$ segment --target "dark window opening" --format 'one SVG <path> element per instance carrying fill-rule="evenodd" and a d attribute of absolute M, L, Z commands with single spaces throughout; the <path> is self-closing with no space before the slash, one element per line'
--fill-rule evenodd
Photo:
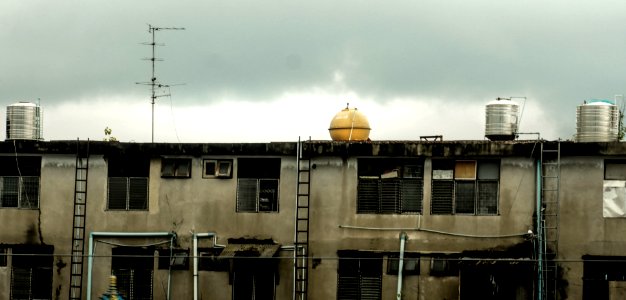
<path fill-rule="evenodd" d="M 534 293 L 534 280 L 536 275 L 534 267 L 536 264 L 528 260 L 517 261 L 513 260 L 509 261 L 481 260 L 471 260 L 467 262 L 463 261 L 460 270 L 460 299 L 533 299 Z"/>
<path fill-rule="evenodd" d="M 626 257 L 622 256 L 596 256 L 586 255 L 582 257 L 583 259 L 583 299 L 612 299 L 611 295 L 620 294 L 611 284 L 611 282 L 621 282 L 626 281 Z"/>
<path fill-rule="evenodd" d="M 418 159 L 382 159 L 362 158 L 358 160 L 358 177 L 359 175 L 357 190 L 357 213 L 385 214 L 422 213 L 423 177 L 423 161 Z"/>
<path fill-rule="evenodd" d="M 11 290 L 11 299 L 52 299 L 53 260 L 53 255 L 54 249 L 50 246 L 35 246 L 19 245 L 12 247 Z"/>
<path fill-rule="evenodd" d="M 478 161 L 474 161 L 460 160 L 456 161 L 450 160 L 433 160 L 432 180 L 431 189 L 431 214 L 459 214 L 482 215 L 498 215 L 499 164 L 499 161 L 490 160 Z"/>
<path fill-rule="evenodd" d="M 161 163 L 161 178 L 191 178 L 191 159 L 183 158 L 162 158 Z"/>
<path fill-rule="evenodd" d="M 351 256 L 344 256 L 340 253 L 338 264 L 337 289 L 337 300 L 360 299 L 382 299 L 382 255 L 374 253 L 357 252 L 348 255 Z"/>
<path fill-rule="evenodd" d="M 239 158 L 238 163 L 237 203 L 236 208 L 237 212 L 278 212 L 279 194 L 280 159 L 268 158 L 259 159 Z"/>
<path fill-rule="evenodd" d="M 231 275 L 232 293 L 234 300 L 263 299 L 275 299 L 276 287 L 278 283 L 277 262 L 276 260 L 266 258 L 258 258 L 259 253 L 255 251 L 237 251 L 235 254 L 235 259 L 232 260 L 232 271 Z M 236 257 L 243 257 L 246 259 L 236 259 Z"/>
<path fill-rule="evenodd" d="M 117 277 L 117 288 L 119 293 L 123 295 L 124 299 L 133 300 L 152 300 L 153 296 L 153 283 L 154 249 L 150 247 L 146 248 L 136 247 L 117 247 L 112 249 L 111 273 Z"/>
<path fill-rule="evenodd" d="M 604 160 L 604 180 L 626 180 L 626 160 Z"/>
<path fill-rule="evenodd" d="M 230 266 L 228 259 L 220 258 L 220 255 L 224 248 L 198 248 L 198 258 L 199 256 L 198 269 L 201 271 L 219 271 L 221 272 L 228 271 Z"/>

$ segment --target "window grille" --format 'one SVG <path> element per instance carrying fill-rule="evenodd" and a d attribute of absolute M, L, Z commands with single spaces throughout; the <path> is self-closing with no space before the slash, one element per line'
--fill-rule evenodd
<path fill-rule="evenodd" d="M 0 207 L 7 207 L 24 208 L 35 209 L 39 207 L 39 176 L 4 176 L 0 178 Z"/>

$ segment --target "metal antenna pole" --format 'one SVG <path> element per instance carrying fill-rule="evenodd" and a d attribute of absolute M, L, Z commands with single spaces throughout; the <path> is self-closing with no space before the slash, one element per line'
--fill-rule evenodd
<path fill-rule="evenodd" d="M 147 58 L 144 60 L 150 60 L 151 62 L 152 75 L 150 81 L 146 83 L 137 83 L 140 84 L 145 84 L 151 86 L 151 127 L 151 142 L 154 143 L 154 107 L 156 98 L 170 95 L 168 94 L 157 95 L 156 88 L 169 87 L 169 85 L 161 84 L 157 81 L 155 70 L 155 62 L 164 60 L 156 57 L 156 46 L 163 46 L 166 44 L 156 44 L 156 31 L 165 30 L 186 30 L 182 27 L 155 27 L 148 23 L 149 28 L 148 32 L 152 35 L 152 43 L 142 43 L 145 45 L 150 45 L 152 48 L 152 54 L 151 58 Z"/>

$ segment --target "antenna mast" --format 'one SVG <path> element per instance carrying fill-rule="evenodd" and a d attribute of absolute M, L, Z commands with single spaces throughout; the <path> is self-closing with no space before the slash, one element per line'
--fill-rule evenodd
<path fill-rule="evenodd" d="M 155 62 L 164 60 L 156 57 L 156 46 L 166 46 L 162 43 L 156 43 L 155 35 L 156 31 L 167 30 L 186 30 L 182 27 L 155 27 L 148 23 L 149 28 L 148 31 L 152 36 L 152 42 L 146 42 L 141 44 L 152 46 L 152 57 L 143 59 L 151 61 L 152 73 L 151 77 L 150 82 L 143 82 L 138 84 L 151 85 L 151 97 L 152 115 L 151 138 L 151 142 L 154 143 L 154 107 L 156 98 L 166 96 L 170 96 L 170 94 L 157 94 L 157 88 L 169 87 L 171 85 L 162 84 L 157 81 L 155 70 Z"/>

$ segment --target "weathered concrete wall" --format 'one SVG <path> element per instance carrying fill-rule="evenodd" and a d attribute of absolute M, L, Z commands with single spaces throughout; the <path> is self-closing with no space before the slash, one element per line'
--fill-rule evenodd
<path fill-rule="evenodd" d="M 312 174 L 311 227 L 311 256 L 322 258 L 320 263 L 311 273 L 311 285 L 328 287 L 324 289 L 312 289 L 310 295 L 313 299 L 326 299 L 335 297 L 337 276 L 337 250 L 356 250 L 392 252 L 399 252 L 399 234 L 403 231 L 407 232 L 409 239 L 406 244 L 406 251 L 426 253 L 435 252 L 461 252 L 469 250 L 505 249 L 522 241 L 524 237 L 498 238 L 479 238 L 470 236 L 492 236 L 522 234 L 533 228 L 533 215 L 535 208 L 535 165 L 532 158 L 501 158 L 499 194 L 499 214 L 490 216 L 446 215 L 430 215 L 431 163 L 427 158 L 424 170 L 424 206 L 422 214 L 357 214 L 357 158 L 323 157 L 312 160 L 316 167 Z M 450 281 L 437 278 L 429 278 L 429 286 L 440 284 L 435 290 L 449 289 Z M 384 282 L 383 298 L 393 297 L 396 291 L 395 286 L 388 288 L 385 275 Z M 403 287 L 406 292 L 414 290 L 414 286 L 409 283 Z M 426 230 L 433 230 L 447 232 L 454 235 L 434 233 Z M 355 229 L 340 226 L 368 227 L 373 229 Z"/>

